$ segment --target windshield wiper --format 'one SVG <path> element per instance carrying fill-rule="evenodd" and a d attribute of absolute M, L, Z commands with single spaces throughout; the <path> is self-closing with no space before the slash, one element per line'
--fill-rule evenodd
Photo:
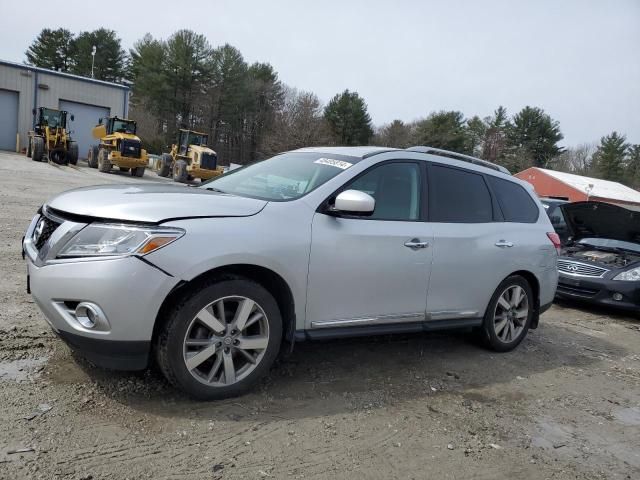
<path fill-rule="evenodd" d="M 216 188 L 214 187 L 205 187 L 206 190 L 211 191 L 218 193 L 221 193 L 226 194 L 228 193 L 224 191 Z"/>

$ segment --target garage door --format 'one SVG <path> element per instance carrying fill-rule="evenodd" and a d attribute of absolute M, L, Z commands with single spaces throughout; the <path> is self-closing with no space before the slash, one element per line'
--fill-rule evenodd
<path fill-rule="evenodd" d="M 110 108 L 84 104 L 63 100 L 59 101 L 59 109 L 69 111 L 69 118 L 72 113 L 74 116 L 74 121 L 69 123 L 69 127 L 72 132 L 72 139 L 78 142 L 79 157 L 86 159 L 90 146 L 98 143 L 92 136 L 92 130 L 98 123 L 99 118 L 108 117 L 110 112 Z"/>
<path fill-rule="evenodd" d="M 18 92 L 4 90 L 0 90 L 0 150 L 6 150 L 15 151 L 16 147 L 16 137 L 18 130 Z"/>

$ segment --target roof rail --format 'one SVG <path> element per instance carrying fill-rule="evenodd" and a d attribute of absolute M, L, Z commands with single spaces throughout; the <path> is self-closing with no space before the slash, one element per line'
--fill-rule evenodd
<path fill-rule="evenodd" d="M 427 146 L 416 146 L 405 149 L 408 151 L 420 153 L 432 154 L 467 162 L 495 170 L 506 174 L 511 175 L 509 171 L 505 167 L 471 156 L 451 151 L 436 148 Z"/>

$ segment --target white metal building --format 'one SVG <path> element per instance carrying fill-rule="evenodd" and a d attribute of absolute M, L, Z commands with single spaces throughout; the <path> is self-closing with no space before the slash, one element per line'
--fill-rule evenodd
<path fill-rule="evenodd" d="M 129 90 L 126 86 L 6 61 L 0 60 L 0 150 L 24 151 L 27 144 L 27 132 L 33 129 L 36 118 L 32 110 L 43 107 L 65 110 L 74 115 L 74 121 L 69 123 L 72 138 L 78 142 L 80 157 L 86 158 L 89 147 L 96 142 L 92 137 L 91 130 L 98 122 L 99 118 L 112 115 L 127 117 Z"/>

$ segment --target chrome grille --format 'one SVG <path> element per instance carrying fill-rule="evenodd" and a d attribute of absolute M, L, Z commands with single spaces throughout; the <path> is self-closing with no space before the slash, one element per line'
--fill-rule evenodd
<path fill-rule="evenodd" d="M 60 223 L 52 220 L 44 216 L 42 216 L 37 225 L 32 236 L 36 249 L 40 250 L 48 240 L 56 229 L 60 226 Z"/>
<path fill-rule="evenodd" d="M 576 276 L 593 277 L 602 277 L 608 270 L 600 267 L 573 261 L 558 259 L 558 270 L 563 273 Z"/>

